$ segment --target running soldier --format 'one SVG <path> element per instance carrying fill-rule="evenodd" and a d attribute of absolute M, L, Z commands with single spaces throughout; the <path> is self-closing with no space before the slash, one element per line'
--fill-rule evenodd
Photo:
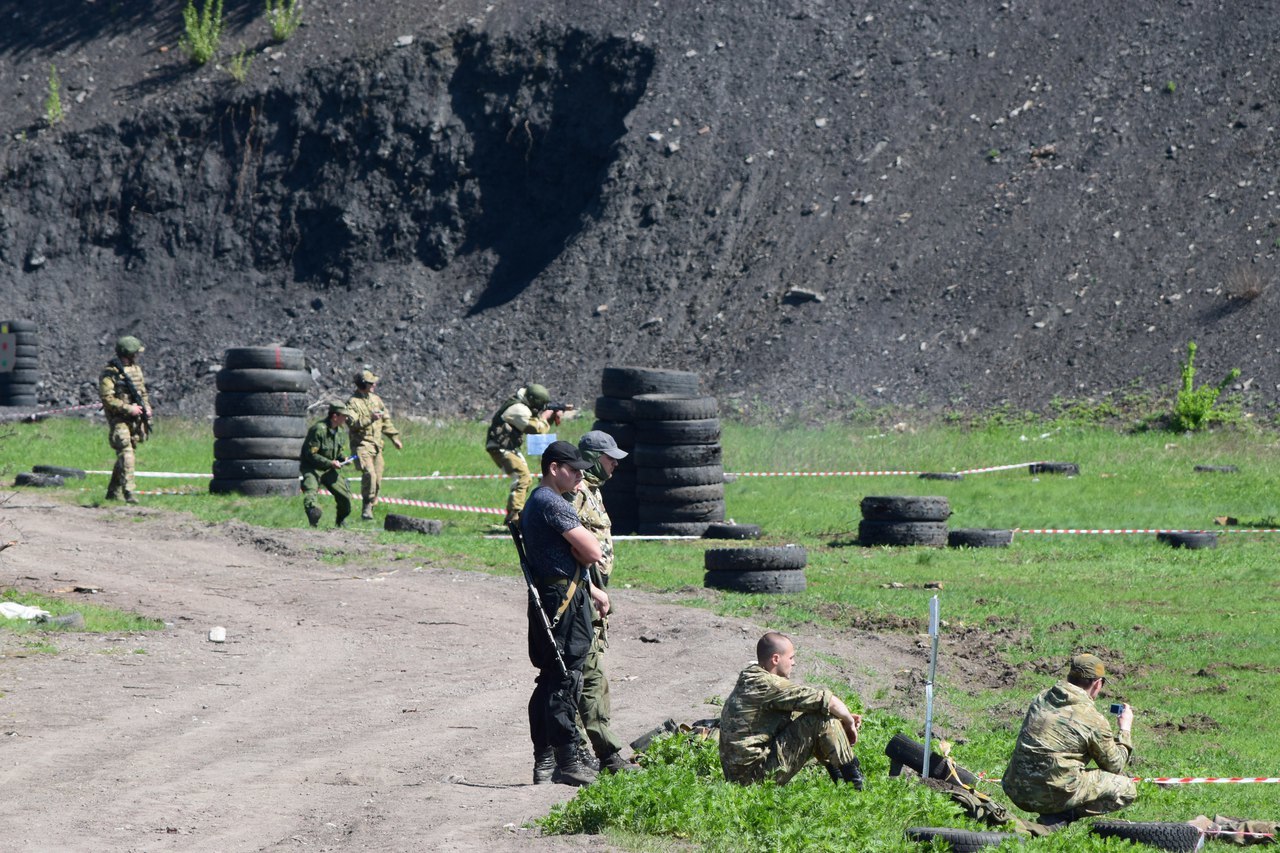
<path fill-rule="evenodd" d="M 562 416 L 571 416 L 572 412 L 553 411 L 545 408 L 550 401 L 549 391 L 540 384 L 530 383 L 502 403 L 493 417 L 486 438 L 486 450 L 503 473 L 512 478 L 512 485 L 507 499 L 505 524 L 517 520 L 524 505 L 533 479 L 520 447 L 525 434 L 546 434 L 562 421 Z"/>
<path fill-rule="evenodd" d="M 326 418 L 313 424 L 304 440 L 300 458 L 304 510 L 311 526 L 316 528 L 322 516 L 317 500 L 318 489 L 323 486 L 334 496 L 336 506 L 335 527 L 342 527 L 352 508 L 352 495 L 341 469 L 349 460 L 346 444 L 346 429 L 349 415 L 346 406 L 336 403 L 330 405 Z"/>
<path fill-rule="evenodd" d="M 355 375 L 356 392 L 346 403 L 352 452 L 357 456 L 358 466 L 361 472 L 362 520 L 373 520 L 373 508 L 378 502 L 385 464 L 383 450 L 384 438 L 389 439 L 398 451 L 404 449 L 398 428 L 392 423 L 389 408 L 375 391 L 380 378 L 368 370 L 363 370 Z"/>
<path fill-rule="evenodd" d="M 110 501 L 123 499 L 130 504 L 137 504 L 135 477 L 135 448 L 150 436 L 152 411 L 142 369 L 138 363 L 138 357 L 145 349 L 141 341 L 135 336 L 122 336 L 115 343 L 115 357 L 104 367 L 99 380 L 99 394 L 106 416 L 109 432 L 109 443 L 116 453 L 116 460 L 105 498 Z"/>

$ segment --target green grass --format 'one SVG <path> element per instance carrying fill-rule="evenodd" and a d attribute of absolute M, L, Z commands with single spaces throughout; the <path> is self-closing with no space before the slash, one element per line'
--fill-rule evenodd
<path fill-rule="evenodd" d="M 1231 515 L 1246 525 L 1271 526 L 1280 515 L 1280 443 L 1274 433 L 1249 427 L 1181 435 L 1011 419 L 1002 424 L 884 429 L 872 423 L 780 428 L 726 423 L 723 442 L 727 471 L 951 470 L 1040 460 L 1077 462 L 1081 477 L 1029 476 L 1025 469 L 968 475 L 963 481 L 924 481 L 914 477 L 740 478 L 726 486 L 726 505 L 735 520 L 763 525 L 767 544 L 798 543 L 808 548 L 807 592 L 785 597 L 723 593 L 702 590 L 702 550 L 737 543 L 627 542 L 619 545 L 615 583 L 671 593 L 676 601 L 754 620 L 795 634 L 805 669 L 805 635 L 852 627 L 912 633 L 924 630 L 929 596 L 939 593 L 945 626 L 935 725 L 955 743 L 954 757 L 971 770 L 1000 774 L 1029 697 L 1053 681 L 1067 656 L 1078 649 L 1096 649 L 1118 672 L 1107 693 L 1135 706 L 1136 776 L 1267 775 L 1275 772 L 1272 743 L 1280 646 L 1275 558 L 1280 533 L 1224 533 L 1218 550 L 1179 551 L 1158 544 L 1152 535 L 1017 534 L 1012 548 L 975 550 L 869 549 L 854 546 L 861 497 L 868 494 L 939 494 L 952 501 L 951 527 L 1051 528 L 1208 528 L 1216 515 Z M 918 736 L 923 721 L 872 710 L 858 751 L 873 781 L 862 796 L 833 788 L 821 772 L 807 771 L 787 788 L 726 786 L 705 754 L 592 786 L 547 821 L 549 831 L 608 831 L 621 844 L 653 850 L 687 843 L 713 850 L 908 850 L 902 827 L 927 823 L 970 827 L 949 803 L 917 785 L 885 777 L 883 745 L 896 730 Z M 516 576 L 510 541 L 480 537 L 499 517 L 425 509 L 387 508 L 447 520 L 442 536 L 426 538 L 364 526 L 376 555 L 331 555 L 336 560 L 460 567 Z M 407 449 L 388 449 L 388 474 L 490 474 L 495 470 L 481 448 L 485 426 L 479 423 L 402 422 Z M 102 427 L 83 420 L 15 425 L 0 443 L 0 472 L 8 476 L 34 462 L 104 469 L 113 461 Z M 1274 817 L 1275 786 L 1215 785 L 1162 790 L 1143 783 L 1138 802 L 1121 816 L 1132 820 L 1184 820 L 1200 813 Z M 145 503 L 191 513 L 209 521 L 241 520 L 264 526 L 300 527 L 306 524 L 298 499 L 199 496 L 144 496 Z M 138 454 L 139 470 L 208 471 L 212 459 L 208 425 L 166 421 Z M 387 482 L 385 495 L 499 508 L 507 486 L 502 480 Z M 999 687 L 959 682 L 950 664 L 961 650 L 1009 675 Z M 1074 827 L 1034 846 L 1046 850 L 1116 850 Z M 85 504 L 99 499 L 107 478 L 98 476 L 68 495 Z M 881 708 L 894 697 L 887 676 L 884 687 L 851 702 Z M 1196 474 L 1195 464 L 1240 466 L 1238 474 Z M 580 419 L 561 428 L 561 438 L 576 439 L 590 424 Z M 203 481 L 141 481 L 140 485 L 203 487 Z"/>
<path fill-rule="evenodd" d="M 75 612 L 81 613 L 85 620 L 83 631 L 99 633 L 127 633 L 161 629 L 165 626 L 162 621 L 78 600 L 70 600 L 12 588 L 0 590 L 0 601 L 9 601 L 46 610 L 54 617 Z M 17 619 L 7 619 L 0 622 L 11 633 L 23 635 L 60 633 L 66 629 L 37 622 Z"/>

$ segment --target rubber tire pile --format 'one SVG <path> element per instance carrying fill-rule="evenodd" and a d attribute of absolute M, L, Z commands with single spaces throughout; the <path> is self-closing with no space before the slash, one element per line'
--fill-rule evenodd
<path fill-rule="evenodd" d="M 225 351 L 223 366 L 216 376 L 213 479 L 210 484 L 210 493 L 239 493 L 250 496 L 295 495 L 300 491 L 299 460 L 302 443 L 308 428 L 308 391 L 314 383 L 311 374 L 305 368 L 305 357 L 300 349 L 276 346 L 230 348 Z"/>
<path fill-rule="evenodd" d="M 0 373 L 0 406 L 25 407 L 35 408 L 38 404 L 36 388 L 39 380 L 38 345 L 38 333 L 34 322 L 22 320 L 0 321 L 0 333 L 13 333 L 16 340 L 13 368 L 11 372 Z"/>
<path fill-rule="evenodd" d="M 595 411 L 597 419 L 592 428 L 608 432 L 628 454 L 602 489 L 615 534 L 702 535 L 709 525 L 724 520 L 724 479 L 717 400 L 700 394 L 698 373 L 645 367 L 605 367 L 602 373 L 602 395 L 596 399 Z"/>
<path fill-rule="evenodd" d="M 947 544 L 947 531 L 946 520 L 951 514 L 948 498 L 941 496 L 865 496 L 860 505 L 862 516 L 858 534 L 859 544 L 866 546 L 880 545 L 901 546 L 943 546 Z"/>
<path fill-rule="evenodd" d="M 807 564 L 807 553 L 803 547 L 795 545 L 783 546 L 709 549 L 704 552 L 704 587 L 738 592 L 771 594 L 801 592 L 806 589 L 806 578 L 803 570 Z"/>

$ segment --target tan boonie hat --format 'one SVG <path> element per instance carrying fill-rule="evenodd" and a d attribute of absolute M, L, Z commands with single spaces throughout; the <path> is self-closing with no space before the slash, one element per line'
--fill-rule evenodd
<path fill-rule="evenodd" d="M 377 383 L 380 378 L 370 371 L 366 369 L 356 373 L 355 380 L 358 384 L 371 385 Z"/>
<path fill-rule="evenodd" d="M 1069 677 L 1090 681 L 1106 677 L 1106 671 L 1104 663 L 1096 656 L 1090 653 L 1083 653 L 1071 657 L 1069 664 Z"/>

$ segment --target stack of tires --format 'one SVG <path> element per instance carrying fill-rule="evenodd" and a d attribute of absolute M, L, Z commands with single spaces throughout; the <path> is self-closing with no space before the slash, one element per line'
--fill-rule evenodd
<path fill-rule="evenodd" d="M 213 479 L 209 487 L 212 493 L 239 493 L 252 496 L 297 494 L 299 490 L 299 456 L 308 425 L 308 390 L 313 384 L 302 350 L 287 347 L 261 346 L 226 349 L 222 368 L 216 376 Z"/>
<path fill-rule="evenodd" d="M 37 404 L 36 388 L 39 377 L 38 354 L 38 336 L 34 322 L 21 320 L 0 321 L 0 334 L 14 334 L 16 344 L 9 368 L 0 373 L 0 406 L 25 407 L 34 408 Z"/>
<path fill-rule="evenodd" d="M 704 552 L 704 587 L 746 593 L 782 593 L 801 592 L 806 589 L 805 568 L 807 564 L 807 554 L 804 548 L 795 545 L 768 547 L 753 547 L 726 549 L 709 549 Z"/>
<path fill-rule="evenodd" d="M 941 496 L 866 496 L 861 501 L 862 520 L 859 525 L 859 543 L 865 546 L 880 545 L 903 546 L 945 546 L 948 542 L 946 520 L 951 514 L 948 498 Z"/>
<path fill-rule="evenodd" d="M 602 489 L 615 532 L 655 535 L 701 535 L 709 524 L 723 520 L 724 509 L 718 405 L 714 397 L 699 395 L 700 377 L 692 372 L 642 367 L 605 367 L 602 376 L 602 395 L 596 401 L 597 422 L 592 427 L 611 433 L 621 448 L 630 453 Z"/>

